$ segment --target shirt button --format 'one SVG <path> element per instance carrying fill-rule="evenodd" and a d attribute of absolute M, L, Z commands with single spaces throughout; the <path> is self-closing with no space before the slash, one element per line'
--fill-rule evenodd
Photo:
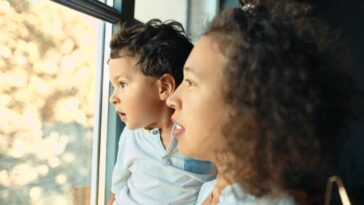
<path fill-rule="evenodd" d="M 172 164 L 171 159 L 167 157 L 163 157 L 162 160 L 162 164 L 165 166 L 171 165 Z"/>
<path fill-rule="evenodd" d="M 157 135 L 158 134 L 158 130 L 153 130 L 152 134 Z"/>

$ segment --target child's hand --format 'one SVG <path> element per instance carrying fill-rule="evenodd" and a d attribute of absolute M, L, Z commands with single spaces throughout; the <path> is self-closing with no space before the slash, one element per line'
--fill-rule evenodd
<path fill-rule="evenodd" d="M 112 193 L 109 199 L 108 204 L 108 205 L 112 205 L 115 200 L 115 194 Z"/>

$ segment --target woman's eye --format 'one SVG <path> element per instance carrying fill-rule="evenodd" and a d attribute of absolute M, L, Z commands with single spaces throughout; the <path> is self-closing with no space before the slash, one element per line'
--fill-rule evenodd
<path fill-rule="evenodd" d="M 119 83 L 121 87 L 121 88 L 125 88 L 127 85 L 127 83 L 121 81 L 120 83 L 119 81 Z"/>
<path fill-rule="evenodd" d="M 188 79 L 186 79 L 184 80 L 188 87 L 195 85 L 196 84 L 192 81 Z"/>

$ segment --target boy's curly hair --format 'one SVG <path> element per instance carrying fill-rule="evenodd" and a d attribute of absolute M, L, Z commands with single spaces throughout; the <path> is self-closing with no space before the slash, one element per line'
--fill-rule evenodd
<path fill-rule="evenodd" d="M 225 85 L 224 90 L 226 102 L 235 109 L 229 122 L 225 125 L 224 134 L 229 143 L 227 153 L 232 153 L 235 159 L 227 163 L 225 174 L 236 178 L 246 190 L 256 196 L 271 195 L 277 192 L 294 193 L 304 193 L 305 199 L 297 204 L 323 204 L 324 188 L 329 175 L 336 174 L 338 151 L 338 144 L 344 135 L 348 121 L 353 118 L 352 99 L 355 94 L 354 85 L 349 74 L 350 65 L 344 62 L 348 54 L 341 44 L 337 34 L 333 31 L 320 19 L 310 14 L 311 8 L 308 4 L 291 2 L 283 0 L 267 6 L 258 3 L 255 7 L 236 8 L 225 10 L 212 21 L 204 35 L 210 36 L 215 39 L 221 52 L 228 60 L 225 70 Z"/>
<path fill-rule="evenodd" d="M 112 38 L 110 45 L 111 51 L 110 58 L 113 59 L 125 56 L 130 56 L 138 58 L 138 64 L 140 65 L 142 73 L 147 76 L 159 77 L 166 73 L 171 74 L 175 79 L 177 85 L 179 85 L 183 78 L 183 66 L 193 46 L 186 34 L 181 24 L 175 21 L 160 22 L 162 21 L 157 19 L 153 19 L 145 23 L 135 23 L 131 25 L 126 23 L 119 24 L 119 30 Z"/>

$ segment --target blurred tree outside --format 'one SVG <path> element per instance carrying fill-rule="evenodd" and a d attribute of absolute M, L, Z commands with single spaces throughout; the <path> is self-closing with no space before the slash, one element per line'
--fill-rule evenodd
<path fill-rule="evenodd" d="M 88 204 L 88 201 L 76 199 L 79 189 L 89 190 L 91 175 L 92 137 L 94 117 L 97 49 L 99 24 L 98 20 L 62 6 L 48 0 L 0 0 L 0 174 L 0 205 L 12 205 L 75 204 Z"/>

